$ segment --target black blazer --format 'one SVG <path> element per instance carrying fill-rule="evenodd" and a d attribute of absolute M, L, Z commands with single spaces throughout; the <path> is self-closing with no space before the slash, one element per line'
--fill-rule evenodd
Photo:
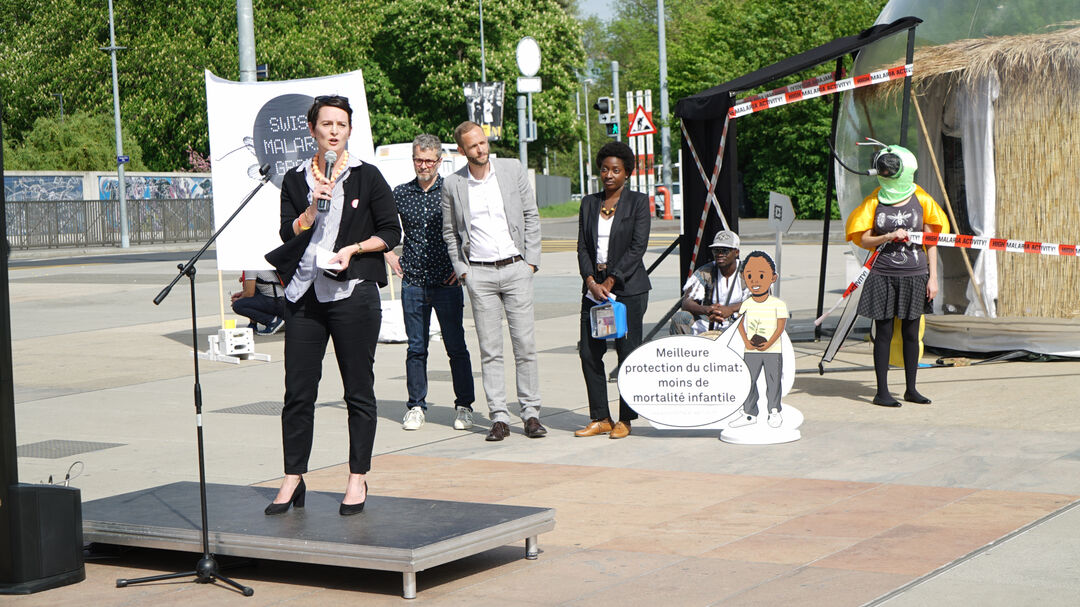
<path fill-rule="evenodd" d="M 617 296 L 637 295 L 651 290 L 651 284 L 642 259 L 648 244 L 651 221 L 648 196 L 635 192 L 624 186 L 614 215 L 608 244 L 607 273 L 616 279 L 612 291 Z M 584 281 L 590 276 L 596 277 L 596 251 L 598 232 L 599 211 L 603 203 L 603 194 L 591 194 L 583 197 L 580 208 L 577 249 L 578 255 L 579 271 L 583 281 L 583 292 L 585 292 Z"/>
<path fill-rule="evenodd" d="M 389 251 L 399 244 L 401 231 L 392 191 L 379 171 L 373 164 L 363 163 L 351 169 L 343 185 L 344 201 L 339 229 L 334 250 L 377 236 L 385 242 Z M 281 222 L 280 235 L 285 244 L 265 255 L 265 259 L 274 266 L 286 286 L 290 282 L 306 249 L 310 243 L 314 230 L 306 230 L 297 235 L 293 233 L 292 223 L 309 205 L 309 191 L 305 178 L 303 165 L 287 172 L 282 182 L 280 212 Z M 336 279 L 342 281 L 358 278 L 375 282 L 381 287 L 386 285 L 387 279 L 382 251 L 366 253 L 354 256 L 345 272 L 339 273 Z M 352 201 L 359 201 L 354 208 Z"/>

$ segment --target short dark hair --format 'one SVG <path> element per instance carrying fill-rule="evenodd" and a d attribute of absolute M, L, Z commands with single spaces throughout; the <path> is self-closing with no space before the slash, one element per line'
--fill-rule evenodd
<path fill-rule="evenodd" d="M 774 262 L 768 254 L 759 250 L 755 250 L 746 255 L 741 264 L 739 270 L 739 274 L 743 273 L 748 262 L 752 258 L 759 257 L 765 259 L 774 273 L 776 273 L 776 267 Z"/>
<path fill-rule="evenodd" d="M 483 133 L 483 128 L 477 123 L 470 121 L 464 121 L 456 127 L 453 133 L 453 138 L 460 148 L 461 147 L 462 141 L 462 137 L 465 133 L 474 129 L 480 129 Z"/>
<path fill-rule="evenodd" d="M 599 170 L 605 159 L 609 157 L 615 157 L 622 161 L 622 163 L 628 175 L 633 173 L 636 164 L 636 160 L 633 152 L 629 146 L 625 143 L 616 141 L 604 144 L 597 153 L 596 160 L 596 165 Z"/>
<path fill-rule="evenodd" d="M 314 102 L 307 113 L 307 120 L 309 125 L 313 127 L 317 123 L 319 111 L 324 107 L 334 107 L 347 112 L 349 124 L 351 128 L 351 119 L 353 111 L 349 103 L 348 98 L 338 95 L 315 96 Z"/>

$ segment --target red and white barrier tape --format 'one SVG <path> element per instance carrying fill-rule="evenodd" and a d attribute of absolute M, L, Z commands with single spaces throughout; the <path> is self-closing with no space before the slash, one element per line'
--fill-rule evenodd
<path fill-rule="evenodd" d="M 849 285 L 835 304 L 814 321 L 814 326 L 820 326 L 824 319 L 839 307 L 848 296 L 863 284 L 868 276 L 875 261 L 884 245 L 883 245 L 874 250 L 863 265 L 858 276 Z"/>
<path fill-rule="evenodd" d="M 728 118 L 736 118 L 774 107 L 778 107 L 799 101 L 859 88 L 866 86 L 903 78 L 910 76 L 913 72 L 912 64 L 907 64 L 873 72 L 838 81 L 826 83 L 775 95 L 736 105 L 730 108 L 728 112 Z"/>
<path fill-rule="evenodd" d="M 908 241 L 915 244 L 930 246 L 942 246 L 982 250 L 988 250 L 1054 256 L 1077 256 L 1077 245 L 1038 242 L 957 234 L 942 234 L 935 232 L 908 232 Z M 814 322 L 818 326 L 830 314 L 855 290 L 863 284 L 881 248 L 880 246 L 868 259 L 857 278 L 852 282 L 834 305 Z"/>
<path fill-rule="evenodd" d="M 933 245 L 981 250 L 989 250 L 1055 256 L 1077 256 L 1077 246 L 1064 244 L 1033 242 L 1029 241 L 993 238 L 985 236 L 975 236 L 959 234 L 941 234 L 934 232 L 908 232 L 908 240 L 913 243 L 929 246 Z"/>
<path fill-rule="evenodd" d="M 788 93 L 814 86 L 828 83 L 834 81 L 836 77 L 834 73 L 830 72 L 801 82 L 774 89 L 772 91 L 748 96 L 736 102 L 737 105 L 748 103 L 769 97 L 777 94 Z M 841 76 L 845 72 L 841 70 Z"/>
<path fill-rule="evenodd" d="M 715 189 L 722 166 L 730 118 L 726 117 L 724 124 L 711 178 L 707 177 L 702 164 L 684 123 L 680 121 L 681 130 L 691 152 L 693 160 L 703 181 L 707 185 L 706 202 L 703 206 L 700 220 L 696 233 L 693 250 L 689 266 L 689 274 L 692 274 L 696 266 L 696 260 L 701 248 L 701 241 L 711 202 L 715 208 L 725 230 L 730 229 L 723 214 L 718 200 L 715 195 Z"/>

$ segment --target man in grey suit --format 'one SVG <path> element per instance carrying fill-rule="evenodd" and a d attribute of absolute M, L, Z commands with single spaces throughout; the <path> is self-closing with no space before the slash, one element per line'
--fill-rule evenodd
<path fill-rule="evenodd" d="M 455 129 L 454 138 L 468 161 L 467 166 L 447 177 L 442 188 L 443 234 L 454 269 L 469 293 L 481 354 L 482 380 L 493 424 L 485 440 L 500 441 L 510 434 L 504 374 L 502 319 L 505 313 L 515 359 L 517 391 L 526 437 L 539 438 L 547 434 L 538 417 L 540 402 L 538 368 L 534 334 L 533 275 L 539 264 L 541 248 L 540 222 L 535 198 L 520 163 L 515 160 L 489 158 L 487 138 L 479 124 L 466 121 Z"/>

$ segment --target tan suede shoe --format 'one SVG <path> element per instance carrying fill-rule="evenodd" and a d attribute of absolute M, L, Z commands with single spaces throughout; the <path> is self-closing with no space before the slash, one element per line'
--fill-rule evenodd
<path fill-rule="evenodd" d="M 586 437 L 595 436 L 601 434 L 606 434 L 612 430 L 612 421 L 609 417 L 604 419 L 592 421 L 584 428 L 575 432 L 575 436 L 582 437 Z"/>
<path fill-rule="evenodd" d="M 609 437 L 611 439 L 619 439 L 627 437 L 631 434 L 631 425 L 629 421 L 621 421 L 616 423 L 610 432 Z"/>

